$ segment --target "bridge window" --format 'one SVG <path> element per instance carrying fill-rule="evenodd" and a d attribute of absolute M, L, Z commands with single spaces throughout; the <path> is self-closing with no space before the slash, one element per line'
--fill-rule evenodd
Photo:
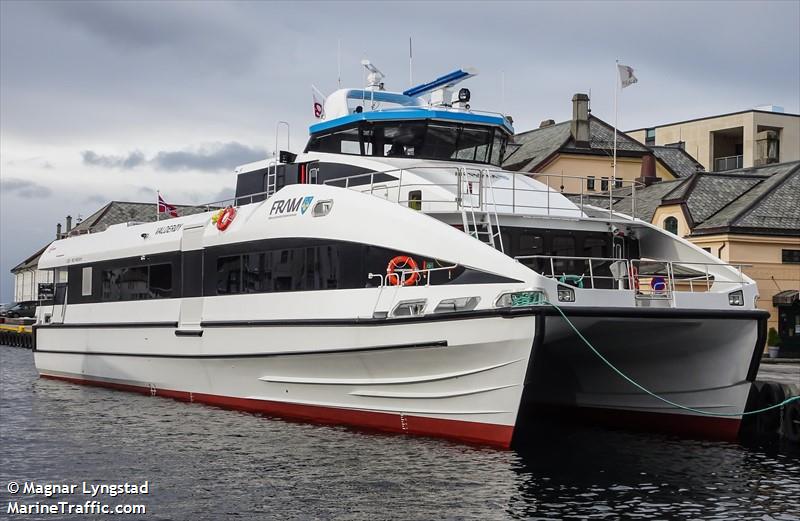
<path fill-rule="evenodd" d="M 361 122 L 357 126 L 313 135 L 305 151 L 318 152 L 367 155 L 377 157 L 399 157 L 441 160 L 454 160 L 494 165 L 499 166 L 502 162 L 508 137 L 502 129 L 486 125 L 471 125 L 438 121 L 391 121 L 389 122 Z"/>
<path fill-rule="evenodd" d="M 663 223 L 663 228 L 667 231 L 673 234 L 678 235 L 678 222 L 677 218 L 670 216 L 665 219 Z"/>

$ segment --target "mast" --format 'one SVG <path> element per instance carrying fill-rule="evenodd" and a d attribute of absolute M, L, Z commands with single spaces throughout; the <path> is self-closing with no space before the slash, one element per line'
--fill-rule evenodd
<path fill-rule="evenodd" d="M 618 110 L 618 83 L 617 77 L 619 73 L 618 69 L 619 61 L 615 60 L 614 94 L 614 128 L 613 151 L 613 164 L 612 183 L 616 180 L 617 161 L 617 144 Z"/>

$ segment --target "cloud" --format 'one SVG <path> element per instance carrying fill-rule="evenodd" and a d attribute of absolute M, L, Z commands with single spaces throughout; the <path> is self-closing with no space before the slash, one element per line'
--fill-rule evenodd
<path fill-rule="evenodd" d="M 98 166 L 106 168 L 114 168 L 129 169 L 134 168 L 146 162 L 144 154 L 140 151 L 132 151 L 126 156 L 100 155 L 91 150 L 86 150 L 81 153 L 84 164 L 94 166 Z"/>
<path fill-rule="evenodd" d="M 48 188 L 28 180 L 12 178 L 0 181 L 0 190 L 8 194 L 12 194 L 22 198 L 30 199 L 37 198 L 48 198 L 53 192 Z"/>
<path fill-rule="evenodd" d="M 206 144 L 196 148 L 172 151 L 160 151 L 148 160 L 141 151 L 133 151 L 124 156 L 112 155 L 101 155 L 91 150 L 81 152 L 83 163 L 87 165 L 128 170 L 147 164 L 157 170 L 170 171 L 196 171 L 209 172 L 232 171 L 236 166 L 266 158 L 268 153 L 266 149 L 258 147 L 252 147 L 236 142 Z"/>
<path fill-rule="evenodd" d="M 169 152 L 159 152 L 152 161 L 158 169 L 169 170 L 197 170 L 210 171 L 231 170 L 239 165 L 267 158 L 267 152 L 264 148 L 251 147 L 235 142 L 217 143 L 205 146 L 193 151 L 188 150 Z"/>

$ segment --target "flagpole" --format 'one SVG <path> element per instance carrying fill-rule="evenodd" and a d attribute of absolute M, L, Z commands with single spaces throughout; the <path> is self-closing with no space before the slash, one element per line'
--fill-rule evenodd
<path fill-rule="evenodd" d="M 160 219 L 160 206 L 159 202 L 160 198 L 160 192 L 161 191 L 157 190 L 156 209 L 157 221 L 161 220 Z"/>
<path fill-rule="evenodd" d="M 614 92 L 614 110 L 615 114 L 614 121 L 614 133 L 613 156 L 613 166 L 612 183 L 616 180 L 617 158 L 617 138 L 618 116 L 618 85 L 619 67 L 618 69 L 619 61 L 615 59 L 615 69 Z"/>

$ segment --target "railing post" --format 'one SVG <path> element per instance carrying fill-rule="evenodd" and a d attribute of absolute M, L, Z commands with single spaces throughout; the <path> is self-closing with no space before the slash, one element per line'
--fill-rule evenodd
<path fill-rule="evenodd" d="M 631 208 L 632 206 L 631 214 L 633 219 L 637 218 L 635 214 L 636 194 L 635 195 L 636 180 L 632 181 L 632 191 Z"/>
<path fill-rule="evenodd" d="M 516 213 L 515 210 L 516 187 L 515 185 L 516 181 L 516 173 L 512 173 L 512 211 L 512 215 Z"/>

